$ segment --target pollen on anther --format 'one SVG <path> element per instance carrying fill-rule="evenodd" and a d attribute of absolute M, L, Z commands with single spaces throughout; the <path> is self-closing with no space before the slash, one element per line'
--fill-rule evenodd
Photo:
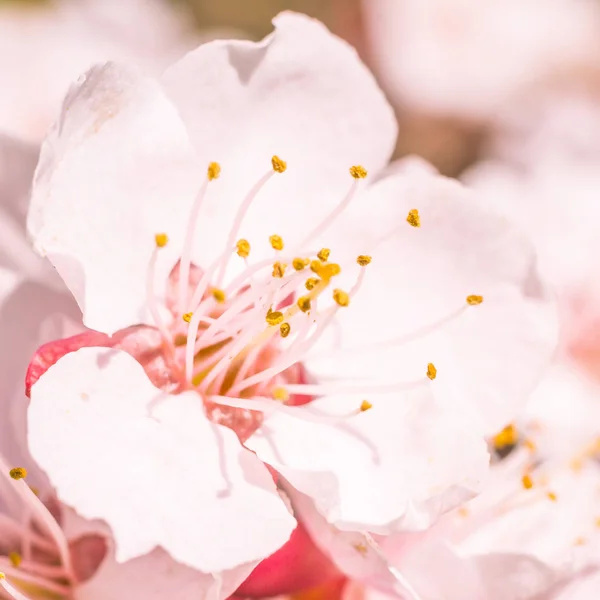
<path fill-rule="evenodd" d="M 305 283 L 305 285 L 306 289 L 310 291 L 311 290 L 318 284 L 320 280 L 317 278 L 308 278 Z"/>
<path fill-rule="evenodd" d="M 276 155 L 274 155 L 271 160 L 272 164 L 273 170 L 278 173 L 284 173 L 287 168 L 287 163 Z"/>
<path fill-rule="evenodd" d="M 216 288 L 213 288 L 211 292 L 213 297 L 217 303 L 224 303 L 226 299 L 226 295 L 224 291 L 220 289 Z"/>
<path fill-rule="evenodd" d="M 284 243 L 282 237 L 276 234 L 269 236 L 270 245 L 271 243 L 272 248 L 278 251 L 282 250 L 284 247 Z"/>
<path fill-rule="evenodd" d="M 355 165 L 355 166 L 350 167 L 349 171 L 352 177 L 356 179 L 361 179 L 366 178 L 368 173 L 367 171 L 363 166 L 359 165 Z"/>
<path fill-rule="evenodd" d="M 373 257 L 366 255 L 360 255 L 357 257 L 357 261 L 358 265 L 363 266 L 369 265 Z"/>
<path fill-rule="evenodd" d="M 318 273 L 323 280 L 329 280 L 331 277 L 339 275 L 341 272 L 341 268 L 339 264 L 335 263 L 329 263 L 322 266 Z"/>
<path fill-rule="evenodd" d="M 27 472 L 26 468 L 22 467 L 14 467 L 16 468 L 12 468 L 9 472 L 10 477 L 14 479 L 14 480 L 18 480 L 23 479 L 27 477 Z"/>
<path fill-rule="evenodd" d="M 289 398 L 289 393 L 285 388 L 281 387 L 277 387 L 272 390 L 272 395 L 274 399 L 283 402 L 287 401 Z"/>
<path fill-rule="evenodd" d="M 207 176 L 210 181 L 217 179 L 220 175 L 221 171 L 221 167 L 219 163 L 215 162 L 211 162 L 208 166 L 207 172 Z"/>
<path fill-rule="evenodd" d="M 416 209 L 411 209 L 408 214 L 408 215 L 406 219 L 408 223 L 412 226 L 417 228 L 421 226 L 420 216 L 418 210 Z"/>
<path fill-rule="evenodd" d="M 547 494 L 548 499 L 554 502 L 558 501 L 557 500 L 557 496 L 555 492 L 549 491 Z"/>
<path fill-rule="evenodd" d="M 436 378 L 437 374 L 437 370 L 433 363 L 429 363 L 427 366 L 427 370 L 426 374 L 427 376 L 430 380 L 434 380 Z"/>
<path fill-rule="evenodd" d="M 293 259 L 292 264 L 293 266 L 296 271 L 300 271 L 304 269 L 310 262 L 309 259 L 299 258 L 301 257 L 297 257 Z"/>
<path fill-rule="evenodd" d="M 273 264 L 273 267 L 272 276 L 277 278 L 281 278 L 284 276 L 286 268 L 287 268 L 287 264 L 280 263 L 279 261 L 278 261 Z"/>
<path fill-rule="evenodd" d="M 344 291 L 340 289 L 334 289 L 333 294 L 333 299 L 339 306 L 344 307 L 348 306 L 350 302 L 350 298 L 348 294 Z"/>
<path fill-rule="evenodd" d="M 0 572 L 0 579 L 6 579 L 6 575 L 2 572 Z"/>
<path fill-rule="evenodd" d="M 528 490 L 532 488 L 534 484 L 532 479 L 530 475 L 525 473 L 522 477 L 522 485 L 524 489 Z"/>
<path fill-rule="evenodd" d="M 19 553 L 15 551 L 11 551 L 8 555 L 10 562 L 13 567 L 18 568 L 20 565 L 22 561 L 22 557 Z"/>
<path fill-rule="evenodd" d="M 472 306 L 481 304 L 483 301 L 483 296 L 477 295 L 470 295 L 466 297 L 467 304 L 468 304 Z"/>
<path fill-rule="evenodd" d="M 317 255 L 320 261 L 325 262 L 329 259 L 330 253 L 330 249 L 326 248 L 322 248 Z"/>
<path fill-rule="evenodd" d="M 193 316 L 193 314 L 192 312 L 188 312 L 182 315 L 183 322 L 184 320 L 186 323 L 190 323 Z"/>
<path fill-rule="evenodd" d="M 283 313 L 279 311 L 272 311 L 270 308 L 266 315 L 266 322 L 271 326 L 279 325 L 283 322 L 284 318 Z"/>
<path fill-rule="evenodd" d="M 246 258 L 249 256 L 251 248 L 250 243 L 245 239 L 239 239 L 236 244 L 238 257 Z"/>
<path fill-rule="evenodd" d="M 311 301 L 309 297 L 305 296 L 298 298 L 297 304 L 301 311 L 304 312 L 308 312 L 311 308 Z"/>
<path fill-rule="evenodd" d="M 168 242 L 168 235 L 165 233 L 157 233 L 155 236 L 155 241 L 157 248 L 161 248 L 166 246 Z"/>
<path fill-rule="evenodd" d="M 282 338 L 286 338 L 289 334 L 291 330 L 291 326 L 286 322 L 280 324 L 280 334 Z"/>
<path fill-rule="evenodd" d="M 505 427 L 497 434 L 493 438 L 493 444 L 496 449 L 502 449 L 517 444 L 519 436 L 517 429 L 513 424 L 510 424 Z"/>
<path fill-rule="evenodd" d="M 360 410 L 361 412 L 365 412 L 373 407 L 372 403 L 367 400 L 363 400 L 360 406 Z"/>

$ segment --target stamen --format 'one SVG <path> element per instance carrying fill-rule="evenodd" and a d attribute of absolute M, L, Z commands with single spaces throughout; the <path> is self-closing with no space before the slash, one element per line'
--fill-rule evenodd
<path fill-rule="evenodd" d="M 549 491 L 547 494 L 548 499 L 554 502 L 558 501 L 557 500 L 557 496 L 555 492 Z"/>
<path fill-rule="evenodd" d="M 286 338 L 289 334 L 291 330 L 291 327 L 289 323 L 285 322 L 280 325 L 280 334 L 282 338 Z"/>
<path fill-rule="evenodd" d="M 22 561 L 22 556 L 16 551 L 10 551 L 8 555 L 9 560 L 11 563 L 13 567 L 18 568 Z"/>
<path fill-rule="evenodd" d="M 297 304 L 299 308 L 302 312 L 308 312 L 311 308 L 311 300 L 308 296 L 303 296 L 298 299 Z"/>
<path fill-rule="evenodd" d="M 409 224 L 414 227 L 417 228 L 421 226 L 420 216 L 418 211 L 417 209 L 414 209 L 410 210 L 406 219 Z"/>
<path fill-rule="evenodd" d="M 365 412 L 370 409 L 371 409 L 373 405 L 367 400 L 363 400 L 360 406 L 360 412 Z"/>
<path fill-rule="evenodd" d="M 284 319 L 283 313 L 279 311 L 272 311 L 270 308 L 266 316 L 266 321 L 270 326 L 274 326 L 278 325 L 282 323 Z"/>
<path fill-rule="evenodd" d="M 28 598 L 7 582 L 4 572 L 0 572 L 0 588 L 4 589 L 9 595 L 11 599 L 18 600 L 29 600 Z"/>
<path fill-rule="evenodd" d="M 321 281 L 317 278 L 310 278 L 306 280 L 305 285 L 306 289 L 310 291 L 311 290 Z"/>
<path fill-rule="evenodd" d="M 368 265 L 372 261 L 372 257 L 367 255 L 359 255 L 357 258 L 357 262 L 360 266 L 364 266 Z"/>
<path fill-rule="evenodd" d="M 276 278 L 281 278 L 284 276 L 286 268 L 287 268 L 287 264 L 282 264 L 282 263 L 278 261 L 273 264 L 273 267 L 272 276 Z"/>
<path fill-rule="evenodd" d="M 156 244 L 148 264 L 146 280 L 146 302 L 148 310 L 156 326 L 170 350 L 174 352 L 174 348 L 170 333 L 160 314 L 154 288 L 156 271 L 156 265 L 159 249 L 164 247 L 168 241 L 167 235 L 163 233 L 158 233 L 155 237 Z"/>
<path fill-rule="evenodd" d="M 242 222 L 246 214 L 252 203 L 260 191 L 275 173 L 284 173 L 287 164 L 276 156 L 272 157 L 272 169 L 261 177 L 252 188 L 243 201 L 233 222 L 226 244 L 226 248 L 232 248 Z M 221 264 L 220 269 L 216 278 L 216 286 L 220 287 L 224 276 L 227 263 L 227 259 L 225 257 Z"/>
<path fill-rule="evenodd" d="M 17 480 L 23 479 L 27 477 L 27 470 L 23 467 L 15 467 L 15 468 L 10 469 L 9 474 L 12 479 Z"/>
<path fill-rule="evenodd" d="M 182 318 L 184 322 L 189 323 L 190 323 L 191 320 L 193 316 L 193 314 L 192 312 L 188 312 L 184 314 L 183 314 Z"/>
<path fill-rule="evenodd" d="M 351 186 L 346 195 L 338 205 L 306 236 L 298 246 L 299 248 L 306 247 L 311 241 L 319 236 L 327 230 L 330 226 L 342 213 L 347 207 L 353 199 L 358 189 L 359 181 L 367 176 L 367 171 L 361 166 L 352 166 L 349 170 L 353 180 Z"/>
<path fill-rule="evenodd" d="M 304 269 L 310 263 L 309 259 L 298 258 L 294 258 L 292 262 L 293 267 L 296 271 L 300 271 Z"/>
<path fill-rule="evenodd" d="M 522 477 L 522 485 L 524 489 L 528 490 L 532 488 L 534 484 L 532 479 L 530 475 L 525 473 Z"/>
<path fill-rule="evenodd" d="M 431 363 L 430 362 L 427 366 L 427 370 L 426 374 L 427 376 L 430 380 L 434 380 L 436 378 L 437 374 L 437 370 L 435 366 Z"/>
<path fill-rule="evenodd" d="M 325 262 L 329 259 L 330 253 L 330 249 L 326 248 L 322 248 L 317 255 L 320 261 Z"/>
<path fill-rule="evenodd" d="M 274 399 L 279 401 L 281 402 L 285 402 L 290 399 L 289 398 L 289 394 L 285 388 L 281 387 L 276 387 L 275 389 L 274 387 L 272 394 Z"/>
<path fill-rule="evenodd" d="M 497 434 L 493 438 L 493 444 L 496 449 L 502 449 L 507 447 L 516 445 L 518 441 L 519 437 L 517 429 L 513 424 L 510 424 L 505 427 Z"/>
<path fill-rule="evenodd" d="M 328 280 L 335 276 L 339 275 L 341 272 L 341 268 L 339 264 L 335 263 L 328 264 L 322 265 L 318 273 L 320 277 L 324 280 Z"/>
<path fill-rule="evenodd" d="M 341 307 L 347 307 L 350 302 L 350 298 L 348 294 L 344 291 L 340 289 L 333 289 L 333 298 L 336 303 Z"/>
<path fill-rule="evenodd" d="M 283 240 L 280 235 L 275 234 L 270 236 L 269 240 L 271 245 L 274 250 L 279 251 L 283 250 L 284 246 L 284 244 Z"/>
<path fill-rule="evenodd" d="M 224 303 L 226 299 L 226 295 L 224 291 L 220 289 L 216 288 L 214 288 L 211 293 L 213 297 L 216 301 L 218 303 Z"/>
<path fill-rule="evenodd" d="M 468 295 L 466 299 L 467 303 L 472 306 L 481 304 L 483 301 L 483 296 L 477 295 Z"/>
<path fill-rule="evenodd" d="M 203 182 L 195 198 L 190 215 L 184 241 L 179 268 L 179 312 L 184 313 L 188 301 L 189 285 L 189 276 L 191 264 L 191 256 L 194 236 L 200 210 L 205 197 L 209 182 L 218 178 L 220 174 L 221 168 L 219 164 L 215 162 L 211 162 L 208 166 L 207 171 L 207 177 Z"/>
<path fill-rule="evenodd" d="M 237 253 L 240 257 L 245 258 L 249 256 L 251 248 L 250 244 L 247 240 L 242 238 L 236 244 L 237 249 Z"/>

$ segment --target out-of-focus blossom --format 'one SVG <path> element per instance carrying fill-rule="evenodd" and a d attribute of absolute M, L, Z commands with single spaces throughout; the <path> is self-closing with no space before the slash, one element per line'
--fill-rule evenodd
<path fill-rule="evenodd" d="M 600 588 L 594 573 L 600 566 L 600 525 L 598 509 L 600 498 L 600 470 L 598 463 L 600 432 L 600 409 L 597 386 L 584 379 L 571 364 L 563 364 L 555 367 L 536 391 L 529 406 L 518 422 L 505 428 L 491 442 L 495 458 L 486 490 L 478 497 L 442 519 L 428 532 L 384 540 L 381 545 L 393 565 L 401 571 L 413 587 L 416 599 L 427 600 L 442 598 L 468 600 L 523 600 L 537 598 L 552 599 L 578 597 L 565 595 L 569 589 L 588 599 L 596 597 Z M 347 592 L 347 598 L 381 599 L 389 597 L 354 585 Z"/>
<path fill-rule="evenodd" d="M 79 303 L 89 332 L 42 347 L 30 365 L 29 444 L 35 458 L 48 474 L 61 500 L 87 519 L 103 519 L 111 527 L 117 562 L 138 561 L 160 546 L 175 560 L 200 572 L 210 597 L 225 598 L 259 562 L 285 544 L 295 526 L 289 507 L 301 518 L 312 513 L 336 531 L 346 530 L 342 551 L 382 574 L 381 586 L 403 590 L 402 577 L 389 569 L 374 537 L 423 528 L 479 490 L 489 462 L 484 438 L 511 420 L 554 350 L 553 311 L 537 273 L 531 248 L 506 219 L 497 216 L 462 187 L 419 164 L 401 164 L 383 172 L 395 143 L 396 128 L 390 107 L 353 50 L 307 17 L 286 13 L 275 19 L 276 32 L 261 42 L 214 42 L 191 52 L 156 81 L 113 63 L 91 69 L 69 93 L 58 121 L 41 150 L 28 222 L 36 248 L 50 259 Z"/>
<path fill-rule="evenodd" d="M 182 16 L 162 0 L 50 0 L 37 2 L 0 2 L 0 131 L 32 140 L 41 140 L 54 119 L 70 83 L 91 66 L 103 60 L 125 60 L 155 74 L 191 47 L 194 38 Z"/>
<path fill-rule="evenodd" d="M 519 100 L 537 86 L 557 78 L 568 77 L 596 63 L 600 47 L 600 11 L 595 0 L 405 0 L 364 0 L 364 13 L 371 58 L 384 86 L 403 108 L 440 116 L 455 116 L 467 121 L 490 121 L 509 103 Z"/>

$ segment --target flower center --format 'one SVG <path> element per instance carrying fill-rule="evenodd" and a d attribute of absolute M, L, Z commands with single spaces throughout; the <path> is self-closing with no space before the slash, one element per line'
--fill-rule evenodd
<path fill-rule="evenodd" d="M 241 203 L 220 256 L 203 271 L 191 262 L 191 255 L 197 220 L 211 182 L 220 176 L 221 169 L 217 163 L 211 163 L 192 207 L 181 258 L 172 275 L 176 298 L 169 304 L 172 320 L 168 325 L 164 320 L 154 291 L 156 264 L 161 250 L 169 241 L 166 233 L 156 233 L 155 246 L 148 269 L 147 306 L 163 339 L 163 344 L 173 369 L 178 371 L 182 389 L 194 389 L 200 393 L 210 418 L 235 430 L 241 438 L 247 438 L 260 423 L 261 417 L 248 403 L 233 405 L 230 399 L 268 399 L 290 404 L 301 404 L 309 398 L 285 392 L 286 384 L 306 384 L 301 361 L 321 336 L 339 310 L 348 306 L 362 285 L 365 268 L 372 259 L 365 255 L 351 258 L 357 272 L 354 285 L 347 291 L 336 287 L 334 281 L 343 269 L 338 262 L 330 262 L 331 249 L 310 249 L 311 242 L 325 232 L 351 201 L 367 171 L 361 166 L 350 167 L 352 182 L 342 201 L 313 228 L 301 243 L 289 249 L 282 237 L 275 233 L 268 240 L 273 252 L 273 257 L 251 263 L 251 242 L 238 236 L 245 216 L 256 197 L 272 177 L 285 172 L 287 164 L 274 155 L 271 169 L 256 182 Z M 228 263 L 232 258 L 244 262 L 244 270 L 223 286 Z"/>

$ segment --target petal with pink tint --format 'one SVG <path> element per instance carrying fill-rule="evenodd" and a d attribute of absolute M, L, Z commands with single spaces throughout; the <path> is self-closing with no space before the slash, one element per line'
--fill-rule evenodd
<path fill-rule="evenodd" d="M 182 243 L 180 232 L 185 230 L 191 203 L 204 173 L 196 166 L 183 124 L 157 83 L 132 70 L 109 63 L 92 69 L 69 91 L 59 119 L 43 145 L 32 194 L 28 228 L 38 251 L 50 259 L 76 298 L 84 314 L 84 322 L 89 327 L 109 334 L 128 325 L 147 322 L 149 318 L 145 306 L 148 262 L 155 246 L 154 235 L 159 232 L 173 234 L 173 243 L 164 248 L 157 266 L 157 281 L 165 281 L 178 256 L 177 245 Z M 164 295 L 164 289 L 158 289 L 159 296 Z"/>
<path fill-rule="evenodd" d="M 32 387 L 29 414 L 29 441 L 32 454 L 51 479 L 61 500 L 89 519 L 102 518 L 110 525 L 115 539 L 117 560 L 121 562 L 141 556 L 161 545 L 175 560 L 206 573 L 217 573 L 264 558 L 279 548 L 288 538 L 295 524 L 277 493 L 269 472 L 253 454 L 241 447 L 233 431 L 211 423 L 206 419 L 200 397 L 193 391 L 174 396 L 161 392 L 150 383 L 141 365 L 125 352 L 100 348 L 84 348 L 60 359 Z"/>
<path fill-rule="evenodd" d="M 360 163 L 373 175 L 387 164 L 395 144 L 397 128 L 393 112 L 371 74 L 348 44 L 330 33 L 321 23 L 300 14 L 285 12 L 274 18 L 275 31 L 260 42 L 236 41 L 217 41 L 203 45 L 183 58 L 166 72 L 162 81 L 166 92 L 179 109 L 201 162 L 220 161 L 222 175 L 205 200 L 204 214 L 210 218 L 199 241 L 203 257 L 214 256 L 221 251 L 237 208 L 256 181 L 269 170 L 271 157 L 275 154 L 287 161 L 287 172 L 274 177 L 260 193 L 245 220 L 240 233 L 253 244 L 252 256 L 269 251 L 268 236 L 276 232 L 281 235 L 288 247 L 302 238 L 341 201 L 352 182 L 347 169 Z"/>
<path fill-rule="evenodd" d="M 385 177 L 367 190 L 355 209 L 369 212 L 369 219 L 364 219 L 365 253 L 372 254 L 373 260 L 366 268 L 364 282 L 348 308 L 338 312 L 339 332 L 337 341 L 324 336 L 305 364 L 314 377 L 376 379 L 380 382 L 412 382 L 424 379 L 428 364 L 433 363 L 438 373 L 431 390 L 444 403 L 462 407 L 487 434 L 495 433 L 514 417 L 516 410 L 537 382 L 554 351 L 556 340 L 556 323 L 552 298 L 538 277 L 534 250 L 511 222 L 491 211 L 461 185 L 448 179 L 415 168 Z M 411 227 L 407 221 L 409 210 L 419 210 L 420 227 Z M 467 305 L 469 295 L 483 296 L 483 302 L 478 305 Z"/>
<path fill-rule="evenodd" d="M 426 528 L 443 513 L 474 495 L 479 489 L 488 465 L 488 453 L 479 433 L 456 407 L 438 402 L 427 386 L 405 394 L 374 395 L 369 398 L 373 408 L 349 418 L 349 411 L 359 412 L 361 397 L 349 395 L 331 396 L 297 409 L 299 417 L 304 411 L 318 415 L 340 415 L 339 419 L 319 423 L 296 417 L 289 411 L 274 412 L 265 422 L 263 426 L 246 444 L 263 460 L 280 472 L 295 488 L 313 499 L 319 512 L 331 523 L 343 529 L 364 530 L 385 534 L 394 531 Z"/>

